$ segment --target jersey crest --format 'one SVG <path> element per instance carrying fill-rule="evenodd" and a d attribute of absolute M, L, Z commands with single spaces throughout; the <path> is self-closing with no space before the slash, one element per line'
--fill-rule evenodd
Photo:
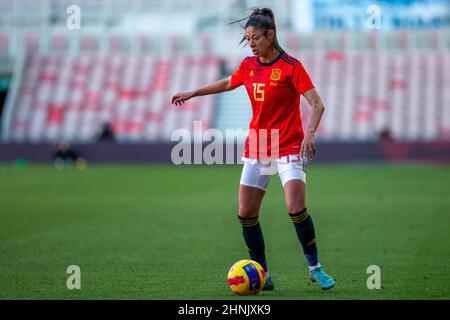
<path fill-rule="evenodd" d="M 270 80 L 271 80 L 275 81 L 280 80 L 281 76 L 281 69 L 272 69 L 271 75 L 270 76 Z"/>

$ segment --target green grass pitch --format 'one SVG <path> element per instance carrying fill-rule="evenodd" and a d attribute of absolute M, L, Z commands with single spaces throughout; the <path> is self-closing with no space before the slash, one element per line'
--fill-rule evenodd
<path fill-rule="evenodd" d="M 237 198 L 241 166 L 179 166 L 161 165 L 121 166 L 91 165 L 85 171 L 69 170 L 59 171 L 50 166 L 34 165 L 20 169 L 4 163 L 0 168 L 0 299 L 338 299 L 450 299 L 450 166 L 393 166 L 351 165 L 335 166 L 311 165 L 308 172 L 307 203 L 315 223 L 321 263 L 337 281 L 336 287 L 328 291 L 322 291 L 308 280 L 307 266 L 286 210 L 280 181 L 277 176 L 272 177 L 262 208 L 260 218 L 265 237 L 268 262 L 275 282 L 276 290 L 249 297 L 236 296 L 227 288 L 226 277 L 229 268 L 236 260 L 248 258 L 237 217 Z M 66 286 L 68 265 L 78 265 L 81 269 L 81 290 L 69 290 Z M 381 269 L 381 290 L 368 290 L 366 284 L 369 265 L 378 265 Z"/>

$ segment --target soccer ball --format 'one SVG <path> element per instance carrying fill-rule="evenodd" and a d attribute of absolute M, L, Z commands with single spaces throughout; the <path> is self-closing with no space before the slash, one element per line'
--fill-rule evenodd
<path fill-rule="evenodd" d="M 256 295 L 264 287 L 266 278 L 266 273 L 262 267 L 258 262 L 251 260 L 240 260 L 233 264 L 230 269 L 228 273 L 228 285 L 233 292 L 239 295 Z"/>

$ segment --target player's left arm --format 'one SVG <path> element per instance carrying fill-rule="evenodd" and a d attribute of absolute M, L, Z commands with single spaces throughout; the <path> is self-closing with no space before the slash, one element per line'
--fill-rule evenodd
<path fill-rule="evenodd" d="M 318 126 L 320 122 L 325 109 L 319 94 L 315 88 L 312 88 L 304 93 L 305 97 L 312 109 L 312 112 L 307 130 L 306 131 L 301 151 L 302 157 L 306 155 L 309 160 L 312 160 L 315 153 L 315 133 Z"/>

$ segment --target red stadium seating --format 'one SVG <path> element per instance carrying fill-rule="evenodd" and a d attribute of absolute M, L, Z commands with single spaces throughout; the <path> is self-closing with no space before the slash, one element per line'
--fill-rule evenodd
<path fill-rule="evenodd" d="M 171 106 L 171 96 L 178 91 L 190 90 L 216 80 L 219 76 L 219 61 L 217 57 L 183 56 L 170 60 L 164 58 L 145 55 L 120 55 L 82 54 L 76 56 L 57 53 L 45 56 L 30 56 L 27 62 L 19 98 L 13 112 L 12 139 L 18 141 L 44 141 L 53 142 L 62 139 L 83 142 L 91 142 L 96 140 L 104 123 L 111 124 L 118 140 L 126 142 L 141 141 L 170 140 L 172 131 L 178 128 L 192 129 L 193 120 L 201 120 L 206 124 L 212 124 L 213 99 L 205 97 L 188 102 L 181 109 Z"/>

